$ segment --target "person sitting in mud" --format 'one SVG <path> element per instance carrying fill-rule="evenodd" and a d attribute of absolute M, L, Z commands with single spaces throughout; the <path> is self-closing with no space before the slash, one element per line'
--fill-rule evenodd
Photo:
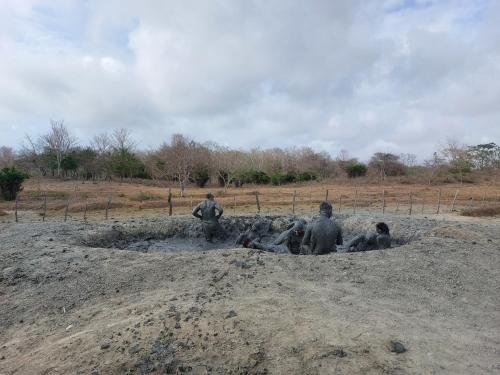
<path fill-rule="evenodd" d="M 196 217 L 202 220 L 202 224 L 205 237 L 208 242 L 212 242 L 215 236 L 220 232 L 224 238 L 225 236 L 225 232 L 221 225 L 220 226 L 219 220 L 223 213 L 223 208 L 214 200 L 214 196 L 210 193 L 207 193 L 206 198 L 203 202 L 201 202 L 193 209 L 192 214 Z"/>
<path fill-rule="evenodd" d="M 355 237 L 346 244 L 347 252 L 352 252 L 365 251 L 385 249 L 391 247 L 391 239 L 388 226 L 385 222 L 380 222 L 376 224 L 376 233 L 366 236 L 362 234 Z"/>
<path fill-rule="evenodd" d="M 260 219 L 255 222 L 252 225 L 248 230 L 243 233 L 239 235 L 234 245 L 239 245 L 248 248 L 252 242 L 257 241 L 255 242 L 260 242 L 264 236 L 268 234 L 271 226 L 270 220 Z"/>
<path fill-rule="evenodd" d="M 343 245 L 342 231 L 340 226 L 331 219 L 333 210 L 331 204 L 325 201 L 320 204 L 320 217 L 308 225 L 301 243 L 301 254 L 321 255 L 337 251 L 336 245 Z"/>
<path fill-rule="evenodd" d="M 294 223 L 290 225 L 288 229 L 280 234 L 277 239 L 270 244 L 261 243 L 257 241 L 252 241 L 248 247 L 278 253 L 289 253 L 297 255 L 300 254 L 300 250 L 301 242 L 305 232 L 306 222 L 304 219 L 299 219 Z"/>

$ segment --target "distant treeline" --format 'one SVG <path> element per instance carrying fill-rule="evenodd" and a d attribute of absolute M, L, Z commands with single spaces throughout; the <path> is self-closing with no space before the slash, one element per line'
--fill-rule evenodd
<path fill-rule="evenodd" d="M 367 164 L 360 162 L 343 149 L 334 159 L 326 152 L 318 152 L 308 147 L 283 149 L 279 148 L 268 149 L 238 150 L 220 146 L 215 143 L 199 143 L 179 134 L 174 135 L 170 141 L 149 152 L 140 151 L 127 129 L 119 129 L 113 132 L 96 135 L 90 144 L 82 145 L 71 134 L 62 121 L 52 121 L 50 132 L 36 139 L 27 136 L 25 143 L 17 153 L 10 147 L 0 147 L 0 167 L 15 166 L 32 175 L 94 180 L 137 178 L 176 181 L 183 191 L 188 184 L 195 184 L 202 187 L 210 183 L 226 188 L 230 185 L 239 186 L 246 184 L 281 184 L 330 178 L 358 178 L 366 175 L 382 180 L 389 176 L 419 175 L 429 183 L 444 175 L 461 182 L 468 174 L 476 170 L 500 169 L 500 147 L 494 143 L 471 145 L 462 145 L 451 141 L 422 164 L 417 164 L 417 155 L 376 152 Z"/>

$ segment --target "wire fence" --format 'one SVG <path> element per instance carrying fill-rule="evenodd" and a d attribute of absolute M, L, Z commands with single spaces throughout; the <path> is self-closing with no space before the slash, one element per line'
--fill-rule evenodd
<path fill-rule="evenodd" d="M 224 208 L 226 214 L 256 213 L 261 214 L 312 214 L 317 212 L 321 201 L 331 202 L 336 213 L 351 213 L 372 212 L 414 215 L 446 214 L 500 204 L 500 190 L 489 189 L 482 191 L 477 188 L 437 188 L 403 189 L 399 187 L 380 189 L 368 187 L 354 188 L 342 187 L 319 189 L 273 189 L 240 191 L 236 189 L 227 192 L 219 191 L 216 195 L 216 199 Z M 148 210 L 159 211 L 171 216 L 189 213 L 206 196 L 203 191 L 182 194 L 170 188 L 165 190 L 164 194 L 142 193 L 130 196 L 114 191 L 102 191 L 94 193 L 80 192 L 31 191 L 20 194 L 14 202 L 0 202 L 0 209 L 13 212 L 16 221 L 20 221 L 23 215 L 31 214 L 29 218 L 42 221 L 49 220 L 96 220 L 109 219 L 116 215 L 131 214 Z"/>

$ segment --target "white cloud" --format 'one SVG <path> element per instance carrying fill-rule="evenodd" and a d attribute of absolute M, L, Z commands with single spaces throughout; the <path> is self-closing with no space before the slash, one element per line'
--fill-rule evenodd
<path fill-rule="evenodd" d="M 3 1 L 0 13 L 0 127 L 5 144 L 18 145 L 25 133 L 46 132 L 50 118 L 62 118 L 84 142 L 94 133 L 126 126 L 144 147 L 154 147 L 176 132 L 183 132 L 201 141 L 211 140 L 236 147 L 310 146 L 324 149 L 334 155 L 342 148 L 366 160 L 375 151 L 411 152 L 428 157 L 438 142 L 450 136 L 468 143 L 500 140 L 500 89 L 493 77 L 499 76 L 500 56 L 499 36 L 500 6 L 494 1 L 339 1 L 317 0 L 309 2 L 265 1 L 203 2 L 151 1 L 144 3 L 133 1 Z"/>

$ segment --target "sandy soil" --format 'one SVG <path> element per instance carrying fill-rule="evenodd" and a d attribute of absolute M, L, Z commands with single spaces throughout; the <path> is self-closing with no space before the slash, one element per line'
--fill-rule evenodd
<path fill-rule="evenodd" d="M 141 217 L 88 224 L 80 222 L 0 223 L 0 374 L 243 374 L 498 374 L 500 370 L 500 219 L 430 219 L 389 215 L 381 216 L 348 216 L 339 217 L 347 234 L 364 231 L 381 219 L 388 222 L 397 241 L 409 243 L 393 249 L 360 253 L 305 256 L 265 253 L 244 249 L 179 252 L 142 252 L 90 246 L 107 246 L 109 236 L 122 235 L 160 237 L 184 228 L 197 234 L 196 223 L 190 218 Z M 395 353 L 390 341 L 398 341 L 407 350 L 403 353 Z"/>

